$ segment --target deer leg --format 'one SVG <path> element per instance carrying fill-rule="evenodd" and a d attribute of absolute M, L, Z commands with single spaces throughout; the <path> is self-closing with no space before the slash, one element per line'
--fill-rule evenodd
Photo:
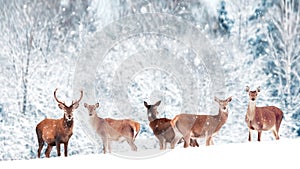
<path fill-rule="evenodd" d="M 157 135 L 157 138 L 159 142 L 160 150 L 163 150 L 164 148 L 164 138 L 163 137 L 159 135 L 158 137 Z"/>
<path fill-rule="evenodd" d="M 162 136 L 160 138 L 160 150 L 165 150 L 167 147 L 167 143 L 166 139 Z"/>
<path fill-rule="evenodd" d="M 44 144 L 44 140 L 42 138 L 42 132 L 38 129 L 36 129 L 36 133 L 37 135 L 39 148 L 38 149 L 38 158 L 40 158 L 42 147 L 43 149 Z"/>
<path fill-rule="evenodd" d="M 199 145 L 197 141 L 197 139 L 195 139 L 194 142 L 195 142 L 195 146 L 198 147 L 199 147 Z"/>
<path fill-rule="evenodd" d="M 68 153 L 68 142 L 65 142 L 64 145 L 64 156 L 67 157 Z"/>
<path fill-rule="evenodd" d="M 167 142 L 166 139 L 163 139 L 163 150 L 166 150 L 167 146 Z"/>
<path fill-rule="evenodd" d="M 111 153 L 111 141 L 109 139 L 107 143 L 108 152 Z"/>
<path fill-rule="evenodd" d="M 131 139 L 127 139 L 128 144 L 131 146 L 131 150 L 133 151 L 137 151 L 137 147 L 134 143 L 134 138 L 129 138 Z"/>
<path fill-rule="evenodd" d="M 252 135 L 250 127 L 249 130 L 248 141 L 251 142 L 251 137 Z"/>
<path fill-rule="evenodd" d="M 279 140 L 279 136 L 277 131 L 274 129 L 273 132 L 274 135 L 276 140 Z"/>
<path fill-rule="evenodd" d="M 107 148 L 108 144 L 107 146 L 108 140 L 105 138 L 102 139 L 103 143 L 103 153 L 106 154 L 107 150 Z"/>
<path fill-rule="evenodd" d="M 214 143 L 211 135 L 208 139 L 208 144 L 210 145 L 214 145 Z M 207 144 L 207 143 L 206 142 L 206 144 Z"/>
<path fill-rule="evenodd" d="M 190 139 L 190 145 L 191 147 L 195 147 L 195 143 L 193 139 Z"/>
<path fill-rule="evenodd" d="M 53 146 L 49 144 L 48 144 L 45 154 L 48 159 L 50 157 L 50 153 L 52 149 Z"/>
<path fill-rule="evenodd" d="M 211 145 L 212 141 L 212 137 L 210 135 L 208 138 L 207 136 L 206 142 L 206 146 L 207 146 Z"/>
<path fill-rule="evenodd" d="M 38 154 L 38 158 L 40 158 L 41 152 L 42 149 L 44 145 L 44 141 L 43 140 L 39 140 L 38 145 L 39 143 Z"/>
<path fill-rule="evenodd" d="M 57 155 L 60 156 L 61 156 L 60 148 L 60 144 L 59 141 L 56 141 Z"/>
<path fill-rule="evenodd" d="M 259 130 L 258 133 L 258 141 L 261 141 L 261 137 L 262 131 Z"/>
<path fill-rule="evenodd" d="M 279 140 L 279 130 L 283 117 L 283 115 L 277 118 L 276 119 L 276 125 L 275 123 L 276 127 L 276 131 L 277 135 L 276 139 Z"/>
<path fill-rule="evenodd" d="M 274 129 L 274 133 L 275 131 L 274 135 L 275 135 L 276 140 L 279 140 L 279 130 L 282 119 L 281 117 L 281 119 L 276 121 L 276 129 Z M 276 133 L 276 136 L 275 134 L 275 133 Z"/>
<path fill-rule="evenodd" d="M 161 150 L 163 150 L 164 149 L 163 140 L 159 140 L 160 151 Z"/>
<path fill-rule="evenodd" d="M 197 141 L 197 139 L 190 139 L 190 146 L 195 147 L 199 147 L 199 145 Z"/>
<path fill-rule="evenodd" d="M 185 136 L 184 139 L 184 148 L 187 148 L 190 144 L 190 134 L 189 134 Z"/>
<path fill-rule="evenodd" d="M 177 137 L 179 136 L 176 137 L 175 135 L 175 137 L 171 142 L 171 149 L 174 149 L 175 147 L 175 146 L 182 137 Z"/>

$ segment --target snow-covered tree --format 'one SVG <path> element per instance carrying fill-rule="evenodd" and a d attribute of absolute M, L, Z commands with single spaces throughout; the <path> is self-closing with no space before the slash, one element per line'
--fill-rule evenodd
<path fill-rule="evenodd" d="M 240 26 L 234 28 L 233 32 L 237 33 L 235 37 L 241 50 L 242 54 L 246 59 L 242 70 L 245 76 L 238 76 L 245 84 L 246 82 L 254 87 L 257 85 L 263 86 L 263 88 L 259 102 L 265 105 L 276 105 L 280 107 L 284 110 L 285 114 L 284 126 L 286 135 L 295 135 L 295 130 L 300 127 L 294 126 L 295 124 L 293 118 L 299 118 L 299 105 L 297 104 L 299 100 L 299 72 L 299 49 L 296 44 L 299 44 L 299 2 L 291 0 L 260 0 L 262 1 L 250 2 L 243 1 L 238 5 L 232 5 L 235 7 L 234 11 L 239 11 L 239 17 L 235 19 L 236 23 Z"/>
<path fill-rule="evenodd" d="M 277 100 L 281 100 L 283 106 L 286 107 L 287 119 L 292 125 L 294 120 L 299 121 L 299 116 L 300 108 L 299 104 L 300 96 L 300 75 L 299 71 L 300 63 L 300 51 L 299 47 L 300 37 L 300 5 L 298 0 L 278 0 L 269 8 L 264 19 L 267 24 L 265 28 L 265 38 L 268 43 L 267 52 L 269 57 L 265 71 L 270 76 L 267 80 L 267 85 L 277 90 L 270 91 L 271 96 L 277 97 Z M 298 130 L 298 136 L 300 132 L 299 128 L 300 124 L 297 122 L 297 126 L 293 126 L 291 130 Z"/>
<path fill-rule="evenodd" d="M 82 38 L 89 32 L 95 31 L 93 12 L 89 9 L 90 1 L 41 1 L 37 0 L 29 1 L 22 1 L 14 0 L 12 1 L 1 1 L 0 31 L 1 33 L 0 42 L 1 50 L 0 52 L 1 58 L 5 58 L 5 62 L 1 62 L 1 70 L 0 83 L 6 86 L 0 89 L 1 94 L 0 103 L 3 109 L 2 124 L 8 126 L 16 132 L 14 141 L 6 142 L 8 145 L 1 147 L 5 149 L 11 144 L 16 144 L 21 146 L 25 146 L 32 151 L 31 155 L 35 154 L 35 144 L 30 142 L 35 140 L 34 126 L 42 119 L 46 116 L 54 118 L 61 117 L 62 113 L 53 111 L 58 107 L 53 98 L 53 92 L 56 87 L 60 88 L 61 97 L 72 97 L 72 86 L 73 74 L 76 63 L 77 53 L 83 45 Z M 11 154 L 7 153 L 5 158 L 19 158 L 25 156 L 29 156 L 22 153 L 16 154 Z M 8 128 L 1 133 L 0 140 L 8 140 L 4 138 L 9 136 L 10 129 Z M 27 142 L 17 143 L 15 142 L 20 141 L 19 137 L 28 140 Z M 69 103 L 72 100 L 64 100 Z"/>

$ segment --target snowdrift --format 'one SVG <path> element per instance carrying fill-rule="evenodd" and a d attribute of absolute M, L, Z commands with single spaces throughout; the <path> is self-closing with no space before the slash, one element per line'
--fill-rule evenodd
<path fill-rule="evenodd" d="M 299 158 L 298 154 L 300 150 L 300 139 L 282 139 L 278 141 L 269 141 L 240 143 L 216 145 L 207 147 L 202 145 L 197 148 L 182 148 L 182 145 L 178 145 L 174 150 L 167 149 L 166 151 L 154 150 L 146 150 L 134 152 L 104 154 L 82 155 L 77 155 L 66 157 L 56 157 L 48 159 L 44 158 L 27 160 L 11 161 L 4 161 L 0 162 L 0 168 L 10 169 L 23 168 L 28 168 L 32 169 L 39 168 L 70 168 L 74 167 L 79 168 L 115 168 L 119 167 L 126 168 L 151 168 L 149 167 L 161 168 L 165 167 L 170 168 L 185 168 L 189 167 L 204 168 L 247 168 L 261 168 L 265 167 L 270 168 L 299 168 L 298 164 Z M 139 158 L 139 156 L 145 157 L 145 153 L 150 155 L 146 158 Z M 156 156 L 151 156 L 151 154 L 156 154 Z M 159 151 L 161 154 L 157 155 Z"/>

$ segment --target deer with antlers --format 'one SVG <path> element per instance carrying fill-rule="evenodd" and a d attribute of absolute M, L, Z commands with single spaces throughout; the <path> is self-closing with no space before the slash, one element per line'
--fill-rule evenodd
<path fill-rule="evenodd" d="M 245 120 L 249 129 L 249 134 L 248 141 L 251 141 L 251 131 L 255 129 L 258 133 L 258 141 L 261 141 L 261 137 L 262 131 L 265 131 L 272 130 L 276 140 L 279 140 L 279 130 L 283 116 L 283 112 L 278 107 L 272 106 L 258 107 L 256 106 L 256 102 L 258 94 L 260 91 L 260 87 L 257 87 L 257 89 L 251 92 L 249 86 L 246 86 L 246 92 L 248 93 L 249 97 L 249 102 L 246 115 Z"/>
<path fill-rule="evenodd" d="M 68 154 L 67 152 L 69 140 L 73 133 L 73 124 L 74 126 L 73 114 L 74 110 L 78 108 L 79 107 L 79 103 L 81 100 L 83 96 L 83 91 L 81 91 L 80 99 L 76 101 L 72 101 L 72 105 L 68 106 L 63 102 L 58 99 L 57 100 L 56 93 L 57 89 L 55 89 L 54 93 L 54 97 L 55 99 L 58 103 L 58 107 L 64 111 L 64 116 L 60 119 L 49 119 L 47 118 L 38 123 L 36 127 L 36 131 L 38 142 L 39 147 L 38 150 L 38 157 L 39 159 L 41 155 L 41 151 L 43 147 L 45 142 L 47 143 L 47 148 L 45 154 L 48 159 L 49 157 L 53 146 L 56 146 L 58 156 L 60 156 L 61 155 L 60 150 L 60 144 L 64 143 L 64 155 L 67 156 Z"/>
<path fill-rule="evenodd" d="M 149 122 L 149 125 L 153 132 L 153 133 L 158 140 L 159 141 L 160 149 L 160 150 L 164 150 L 166 149 L 166 145 L 167 143 L 171 143 L 174 139 L 175 138 L 175 134 L 170 122 L 171 122 L 171 119 L 165 118 L 159 118 L 156 116 L 160 113 L 157 110 L 158 106 L 160 105 L 161 101 L 159 101 L 152 105 L 150 105 L 145 101 L 144 100 L 144 105 L 147 109 L 147 114 Z M 190 145 L 193 147 L 199 147 L 199 146 L 196 139 L 191 139 L 190 141 Z M 183 140 L 181 140 L 177 143 L 179 143 Z"/>
<path fill-rule="evenodd" d="M 206 139 L 206 146 L 213 145 L 213 136 L 215 136 L 227 120 L 228 116 L 228 103 L 232 101 L 232 97 L 230 97 L 224 100 L 221 100 L 216 97 L 214 99 L 219 105 L 219 111 L 217 115 L 206 115 L 184 114 L 180 114 L 176 116 L 171 120 L 171 124 L 174 129 L 176 135 L 176 139 L 171 143 L 171 148 L 174 148 L 177 142 L 182 136 L 185 142 L 184 144 L 184 148 L 188 147 L 190 142 L 190 138 L 198 138 L 205 137 Z"/>
<path fill-rule="evenodd" d="M 127 142 L 130 146 L 132 151 L 137 151 L 137 147 L 134 142 L 140 130 L 140 123 L 137 122 L 130 119 L 120 119 L 120 120 L 109 118 L 102 118 L 98 116 L 96 110 L 99 106 L 99 103 L 93 104 L 95 105 L 90 105 L 84 102 L 84 106 L 88 111 L 90 119 L 90 123 L 102 140 L 103 142 L 103 153 L 106 154 L 107 152 L 111 153 L 111 141 L 116 141 L 121 142 L 126 140 Z"/>

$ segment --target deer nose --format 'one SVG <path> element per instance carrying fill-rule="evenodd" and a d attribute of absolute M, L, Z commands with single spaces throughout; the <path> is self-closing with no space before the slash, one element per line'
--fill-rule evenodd
<path fill-rule="evenodd" d="M 224 105 L 223 109 L 226 110 L 226 107 Z"/>
<path fill-rule="evenodd" d="M 68 115 L 68 118 L 71 119 L 73 117 L 70 115 Z"/>
<path fill-rule="evenodd" d="M 250 100 L 255 101 L 255 98 L 253 98 Z"/>

